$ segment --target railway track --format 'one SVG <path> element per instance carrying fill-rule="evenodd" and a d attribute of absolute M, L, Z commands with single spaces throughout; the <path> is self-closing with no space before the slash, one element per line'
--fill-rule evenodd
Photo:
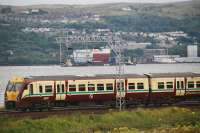
<path fill-rule="evenodd" d="M 23 118 L 24 117 L 29 117 L 34 119 L 43 118 L 54 115 L 69 115 L 75 112 L 80 113 L 78 112 L 82 113 L 89 114 L 95 113 L 93 114 L 100 114 L 105 113 L 110 111 L 110 108 L 102 107 L 72 107 L 68 108 L 52 108 L 51 110 L 47 110 L 39 111 L 40 110 L 29 111 L 23 112 L 25 111 L 11 111 L 7 110 L 3 111 L 0 111 L 0 116 L 11 117 Z M 114 110 L 113 108 L 112 110 Z"/>
<path fill-rule="evenodd" d="M 119 111 L 118 109 L 114 108 L 107 107 L 101 106 L 94 106 L 92 107 L 71 107 L 63 108 L 57 107 L 50 109 L 52 110 L 47 110 L 47 109 L 42 111 L 38 110 L 30 111 L 18 111 L 8 110 L 0 111 L 0 116 L 11 117 L 15 117 L 20 118 L 29 117 L 35 119 L 43 118 L 54 115 L 69 115 L 76 112 L 77 113 L 94 114 L 101 114 L 113 111 Z M 186 101 L 188 102 L 183 102 L 172 104 L 171 107 L 187 107 L 192 109 L 193 108 L 199 108 L 200 110 L 200 102 L 194 101 Z M 123 110 L 128 111 L 129 111 L 133 110 L 138 107 L 145 108 L 156 108 L 163 107 L 167 107 L 171 106 L 167 104 L 163 104 L 162 106 L 155 106 L 151 104 L 151 105 L 146 106 L 142 105 L 136 106 L 131 106 Z"/>

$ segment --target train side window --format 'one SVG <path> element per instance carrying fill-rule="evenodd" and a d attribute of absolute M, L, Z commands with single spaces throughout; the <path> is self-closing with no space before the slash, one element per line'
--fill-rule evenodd
<path fill-rule="evenodd" d="M 76 91 L 76 85 L 69 85 L 69 92 Z"/>
<path fill-rule="evenodd" d="M 182 90 L 184 87 L 184 83 L 185 82 L 181 81 L 181 86 Z"/>
<path fill-rule="evenodd" d="M 142 83 L 137 83 L 137 89 L 144 89 L 144 84 Z"/>
<path fill-rule="evenodd" d="M 95 91 L 95 85 L 93 84 L 88 84 L 88 91 Z"/>
<path fill-rule="evenodd" d="M 199 88 L 200 88 L 200 81 L 197 81 L 196 83 L 196 87 Z"/>
<path fill-rule="evenodd" d="M 86 84 L 79 84 L 79 91 L 85 91 L 85 87 L 86 89 L 85 85 Z"/>
<path fill-rule="evenodd" d="M 188 84 L 188 88 L 194 88 L 194 82 L 193 81 L 189 81 Z"/>
<path fill-rule="evenodd" d="M 52 86 L 50 85 L 46 85 L 45 88 L 45 92 L 50 92 L 48 93 L 52 92 Z"/>
<path fill-rule="evenodd" d="M 173 82 L 167 82 L 167 89 L 173 89 Z"/>
<path fill-rule="evenodd" d="M 64 84 L 62 84 L 62 92 L 64 92 L 65 91 Z"/>
<path fill-rule="evenodd" d="M 103 91 L 104 89 L 104 84 L 97 84 L 97 91 Z"/>
<path fill-rule="evenodd" d="M 112 83 L 108 83 L 107 85 L 106 83 L 106 90 L 113 90 L 113 84 Z"/>
<path fill-rule="evenodd" d="M 158 89 L 164 89 L 165 87 L 164 86 L 164 82 L 158 82 Z"/>
<path fill-rule="evenodd" d="M 129 90 L 135 89 L 135 83 L 128 83 Z"/>
<path fill-rule="evenodd" d="M 60 91 L 60 86 L 61 85 L 57 84 L 57 93 L 61 92 Z"/>
<path fill-rule="evenodd" d="M 177 81 L 177 89 L 180 89 L 180 83 L 181 82 Z"/>
<path fill-rule="evenodd" d="M 33 84 L 30 84 L 29 92 L 31 96 L 33 93 Z"/>
<path fill-rule="evenodd" d="M 39 88 L 39 92 L 42 93 L 43 91 L 42 85 L 40 85 Z"/>

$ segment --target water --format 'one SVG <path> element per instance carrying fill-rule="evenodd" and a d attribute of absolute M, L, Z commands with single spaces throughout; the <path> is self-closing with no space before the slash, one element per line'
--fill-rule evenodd
<path fill-rule="evenodd" d="M 59 75 L 82 75 L 103 74 L 114 74 L 118 71 L 115 70 L 117 70 L 115 66 L 95 66 L 75 67 L 70 67 L 50 66 L 4 66 L 0 67 L 0 105 L 2 105 L 4 101 L 4 93 L 6 85 L 9 79 L 14 76 L 30 76 Z M 186 64 L 138 64 L 134 66 L 125 66 L 124 69 L 124 73 L 135 73 L 139 74 L 148 73 L 156 73 L 177 72 L 195 72 L 200 73 L 200 63 L 190 63 Z"/>

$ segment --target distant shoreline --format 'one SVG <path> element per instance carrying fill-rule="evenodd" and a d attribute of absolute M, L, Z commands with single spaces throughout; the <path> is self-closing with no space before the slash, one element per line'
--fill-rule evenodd
<path fill-rule="evenodd" d="M 87 0 L 87 3 L 86 1 L 77 3 L 77 1 L 59 2 L 59 3 L 56 1 L 46 0 L 46 2 L 44 2 L 44 1 L 40 3 L 38 1 L 36 2 L 32 2 L 34 1 L 30 2 L 30 1 L 25 3 L 24 1 L 20 2 L 15 2 L 11 1 L 11 2 L 8 1 L 4 2 L 0 2 L 1 5 L 4 6 L 25 6 L 23 7 L 28 6 L 42 6 L 46 5 L 53 6 L 51 5 L 72 6 L 80 6 L 95 5 L 112 4 L 125 3 L 125 4 L 129 3 L 127 4 L 164 4 L 175 3 L 179 3 L 191 1 L 193 0 L 165 0 L 155 1 L 157 0 L 151 1 L 147 0 L 143 1 L 137 0 L 118 0 L 108 1 L 104 0 L 103 2 L 97 1 Z"/>
<path fill-rule="evenodd" d="M 180 63 L 176 62 L 178 63 L 138 63 L 131 65 L 126 65 L 125 63 L 125 66 L 132 66 L 142 64 L 143 65 L 148 64 L 146 65 L 153 64 L 162 64 L 160 65 L 169 64 L 200 64 L 200 62 L 182 62 Z M 12 67 L 19 66 L 54 66 L 69 67 L 67 66 L 62 66 L 59 64 L 43 64 L 35 65 L 37 64 L 30 65 L 26 64 L 28 65 L 25 64 L 23 65 L 0 65 L 0 67 L 10 67 L 14 66 Z M 68 66 L 71 67 L 82 67 L 91 66 L 89 67 L 95 66 L 93 67 L 100 66 L 105 66 L 103 65 L 75 65 L 73 66 Z M 104 65 L 107 66 L 117 66 L 115 65 Z"/>

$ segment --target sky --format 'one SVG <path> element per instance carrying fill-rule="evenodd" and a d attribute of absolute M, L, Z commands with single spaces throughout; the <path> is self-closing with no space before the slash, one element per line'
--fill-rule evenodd
<path fill-rule="evenodd" d="M 83 5 L 88 4 L 98 4 L 109 3 L 126 2 L 144 3 L 164 3 L 173 2 L 190 1 L 188 0 L 0 0 L 0 5 L 18 5 L 16 6 L 30 5 L 47 4 L 64 4 L 75 5 L 79 4 Z"/>

